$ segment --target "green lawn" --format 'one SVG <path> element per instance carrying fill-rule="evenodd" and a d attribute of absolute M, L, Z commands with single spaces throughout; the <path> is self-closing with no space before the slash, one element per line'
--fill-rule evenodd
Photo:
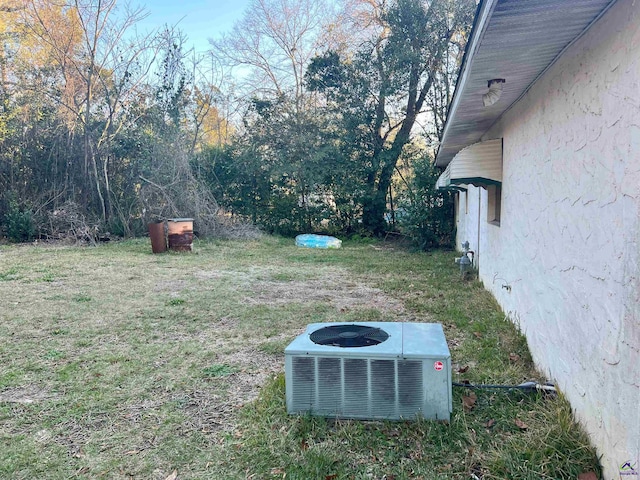
<path fill-rule="evenodd" d="M 287 416 L 284 403 L 283 349 L 308 323 L 334 321 L 410 321 L 443 323 L 451 351 L 456 382 L 515 384 L 531 379 L 543 381 L 532 366 L 526 343 L 478 281 L 462 281 L 453 261 L 454 252 L 414 253 L 393 244 L 345 242 L 343 250 L 296 249 L 292 240 L 267 237 L 253 242 L 195 242 L 193 253 L 152 255 L 148 241 L 136 240 L 90 248 L 19 245 L 0 248 L 0 478 L 23 479 L 165 479 L 177 472 L 177 479 L 388 479 L 576 479 L 581 472 L 599 472 L 596 456 L 563 397 L 500 391 L 474 391 L 454 387 L 454 410 L 450 422 L 363 422 Z"/>

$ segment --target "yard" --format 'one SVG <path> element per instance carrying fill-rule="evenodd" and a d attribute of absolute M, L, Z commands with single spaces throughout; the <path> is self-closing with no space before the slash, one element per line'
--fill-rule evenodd
<path fill-rule="evenodd" d="M 530 379 L 544 381 L 532 366 L 526 343 L 479 282 L 462 280 L 453 262 L 454 252 L 414 253 L 392 243 L 346 242 L 342 250 L 296 249 L 292 240 L 268 237 L 253 242 L 196 242 L 193 253 L 152 255 L 148 240 L 129 241 L 92 248 L 24 245 L 0 247 L 0 478 L 23 479 L 107 478 L 112 479 L 373 479 L 556 479 L 597 478 L 597 458 L 562 397 L 514 391 L 455 388 L 451 422 L 362 422 L 286 416 L 284 401 L 284 347 L 310 323 L 332 321 L 407 321 L 443 323 L 452 355 L 455 382 L 514 385 Z"/>

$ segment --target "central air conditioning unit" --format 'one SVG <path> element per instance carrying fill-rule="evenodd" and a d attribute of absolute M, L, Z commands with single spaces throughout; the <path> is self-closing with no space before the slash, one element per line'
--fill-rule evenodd
<path fill-rule="evenodd" d="M 450 354 L 441 324 L 425 323 L 358 322 L 354 323 L 318 323 L 308 325 L 306 331 L 291 342 L 285 350 L 286 401 L 288 414 L 308 413 L 322 416 L 359 419 L 413 419 L 417 417 L 440 420 L 449 420 L 452 409 L 451 372 Z"/>

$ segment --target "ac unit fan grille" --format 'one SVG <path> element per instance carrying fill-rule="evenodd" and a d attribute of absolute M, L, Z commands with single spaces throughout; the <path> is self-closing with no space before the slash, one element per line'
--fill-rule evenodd
<path fill-rule="evenodd" d="M 347 348 L 377 345 L 387 340 L 389 336 L 384 330 L 368 326 L 358 325 L 338 325 L 334 326 L 328 326 L 314 331 L 310 336 L 311 341 L 319 345 L 343 347 Z"/>

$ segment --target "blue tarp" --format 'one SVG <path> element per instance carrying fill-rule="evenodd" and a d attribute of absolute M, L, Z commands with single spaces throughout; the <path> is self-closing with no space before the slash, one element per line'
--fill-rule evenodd
<path fill-rule="evenodd" d="M 296 246 L 311 248 L 341 248 L 342 241 L 332 236 L 309 234 L 304 234 L 296 236 L 295 241 Z"/>

